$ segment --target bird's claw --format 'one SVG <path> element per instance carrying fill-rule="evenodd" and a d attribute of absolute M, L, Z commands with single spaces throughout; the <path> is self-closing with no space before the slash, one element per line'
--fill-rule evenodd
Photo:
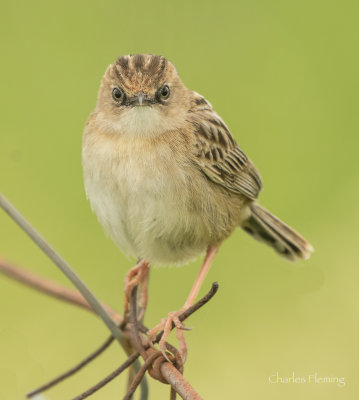
<path fill-rule="evenodd" d="M 159 342 L 159 347 L 164 357 L 167 361 L 171 362 L 166 353 L 167 353 L 166 341 L 172 329 L 172 324 L 176 325 L 175 326 L 176 332 L 176 336 L 179 343 L 179 352 L 184 364 L 187 354 L 187 346 L 184 334 L 184 330 L 190 330 L 193 328 L 187 328 L 179 319 L 179 315 L 183 314 L 183 309 L 176 312 L 170 312 L 167 318 L 162 319 L 161 323 L 156 326 L 150 330 L 147 334 L 151 344 L 155 341 L 156 337 L 156 333 L 163 330 L 162 336 Z"/>

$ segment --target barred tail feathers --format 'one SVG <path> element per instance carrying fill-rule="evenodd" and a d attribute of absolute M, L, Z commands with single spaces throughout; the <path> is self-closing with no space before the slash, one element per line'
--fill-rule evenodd
<path fill-rule="evenodd" d="M 311 244 L 304 238 L 290 227 L 257 203 L 253 202 L 250 206 L 251 214 L 249 218 L 242 222 L 241 227 L 249 234 L 258 240 L 264 242 L 275 249 L 282 256 L 292 261 L 295 261 L 299 259 L 308 259 L 314 250 Z"/>

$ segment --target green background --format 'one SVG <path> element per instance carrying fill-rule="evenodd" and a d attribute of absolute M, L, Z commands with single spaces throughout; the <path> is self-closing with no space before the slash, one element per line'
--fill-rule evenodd
<path fill-rule="evenodd" d="M 185 84 L 205 96 L 228 124 L 236 140 L 260 170 L 264 182 L 261 203 L 297 229 L 313 243 L 317 251 L 308 262 L 293 265 L 280 258 L 272 251 L 238 230 L 223 245 L 201 293 L 205 292 L 213 281 L 219 281 L 220 289 L 214 300 L 187 322 L 196 329 L 186 334 L 190 351 L 184 374 L 205 399 L 355 399 L 359 398 L 358 247 L 359 197 L 358 176 L 358 60 L 358 2 L 317 0 L 231 1 L 178 0 L 96 1 L 2 1 L 0 5 L 0 26 L 1 48 L 0 189 L 66 259 L 100 298 L 121 311 L 124 274 L 132 265 L 103 233 L 85 198 L 80 157 L 83 125 L 95 104 L 98 85 L 107 65 L 123 54 L 145 52 L 165 55 L 175 64 Z M 24 399 L 24 393 L 70 367 L 102 342 L 108 333 L 102 323 L 90 314 L 42 295 L 0 276 L 0 400 Z M 150 326 L 183 304 L 200 265 L 199 259 L 185 267 L 154 269 L 151 275 L 149 308 L 145 322 Z M 71 286 L 55 267 L 4 213 L 0 212 L 0 252 L 3 257 L 33 272 Z M 46 399 L 61 400 L 74 397 L 118 366 L 125 357 L 116 344 L 108 352 L 76 376 L 46 393 Z M 270 384 L 268 377 L 278 372 L 280 376 L 307 376 L 316 372 L 321 376 L 345 377 L 346 387 L 340 388 L 333 384 Z M 124 376 L 93 396 L 94 400 L 123 398 Z M 168 387 L 151 381 L 151 399 L 168 399 Z"/>

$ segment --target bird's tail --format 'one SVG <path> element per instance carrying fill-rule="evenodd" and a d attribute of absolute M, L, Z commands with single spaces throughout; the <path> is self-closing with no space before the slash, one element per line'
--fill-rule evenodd
<path fill-rule="evenodd" d="M 292 261 L 296 261 L 298 259 L 308 259 L 313 251 L 314 250 L 311 244 L 299 234 L 279 219 L 264 208 L 255 202 L 250 205 L 251 214 L 246 220 L 242 222 L 241 227 L 249 234 L 258 240 L 266 243 L 275 249 L 279 254 Z"/>

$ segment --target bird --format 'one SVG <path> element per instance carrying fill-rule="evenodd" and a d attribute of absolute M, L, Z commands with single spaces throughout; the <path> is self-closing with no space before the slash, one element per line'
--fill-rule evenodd
<path fill-rule="evenodd" d="M 128 312 L 128 298 L 134 286 L 140 284 L 142 309 L 147 305 L 147 285 L 150 265 L 182 265 L 205 253 L 204 261 L 187 299 L 180 310 L 172 312 L 148 333 L 151 339 L 160 329 L 165 330 L 158 347 L 166 354 L 165 342 L 174 323 L 178 332 L 182 357 L 188 353 L 183 333 L 185 327 L 177 317 L 194 303 L 203 282 L 221 244 L 239 227 L 253 238 L 270 246 L 280 255 L 291 261 L 308 258 L 314 249 L 306 239 L 259 204 L 257 200 L 262 187 L 262 180 L 255 166 L 239 146 L 225 123 L 204 97 L 184 85 L 175 67 L 166 57 L 152 54 L 134 54 L 122 56 L 108 66 L 101 82 L 96 105 L 85 124 L 82 147 L 82 160 L 85 191 L 91 207 L 105 231 L 125 255 L 138 259 L 137 265 L 128 272 L 125 281 L 125 308 Z"/>

